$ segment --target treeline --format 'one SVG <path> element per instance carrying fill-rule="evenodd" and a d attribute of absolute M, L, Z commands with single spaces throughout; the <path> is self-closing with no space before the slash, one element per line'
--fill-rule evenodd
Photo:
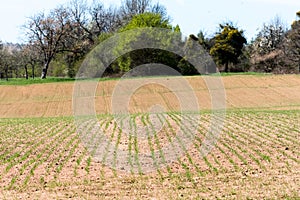
<path fill-rule="evenodd" d="M 158 3 L 154 4 L 149 0 L 123 0 L 120 7 L 105 7 L 101 1 L 94 1 L 90 4 L 83 0 L 73 0 L 68 3 L 60 6 L 47 13 L 41 12 L 29 18 L 23 27 L 27 41 L 25 44 L 0 44 L 0 79 L 19 78 L 34 78 L 38 75 L 43 79 L 48 76 L 63 77 L 74 77 L 78 71 L 86 55 L 99 44 L 115 34 L 141 27 L 154 27 L 167 29 L 176 34 L 180 33 L 180 27 L 171 25 L 169 16 L 165 7 Z M 300 12 L 297 12 L 298 19 L 288 29 L 278 17 L 263 26 L 253 41 L 247 43 L 243 30 L 231 23 L 220 24 L 219 31 L 209 38 L 201 31 L 197 36 L 191 35 L 181 42 L 187 44 L 191 41 L 199 43 L 213 58 L 221 71 L 230 72 L 242 72 L 251 71 L 273 73 L 299 73 L 300 63 Z M 153 62 L 160 63 L 170 66 L 183 75 L 193 75 L 199 73 L 192 64 L 187 61 L 185 57 L 154 49 L 145 49 L 131 52 L 120 57 L 110 64 L 105 72 L 105 76 L 119 76 L 139 65 Z"/>

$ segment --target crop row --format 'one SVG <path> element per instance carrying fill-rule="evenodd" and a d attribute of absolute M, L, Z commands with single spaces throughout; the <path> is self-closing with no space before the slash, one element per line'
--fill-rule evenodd
<path fill-rule="evenodd" d="M 211 130 L 216 124 L 211 124 L 211 114 L 189 114 L 173 113 L 139 114 L 128 116 L 99 116 L 98 121 L 88 120 L 84 121 L 76 127 L 72 119 L 68 118 L 34 119 L 0 119 L 0 125 L 0 172 L 0 186 L 9 189 L 16 188 L 23 189 L 33 184 L 45 186 L 46 184 L 83 178 L 85 180 L 101 179 L 106 180 L 108 175 L 107 171 L 110 167 L 115 177 L 119 173 L 143 175 L 152 172 L 156 173 L 163 177 L 173 177 L 181 173 L 191 182 L 194 176 L 205 176 L 209 174 L 217 174 L 235 171 L 246 175 L 250 173 L 262 173 L 271 169 L 293 169 L 293 166 L 299 166 L 300 148 L 299 114 L 295 112 L 229 112 L 226 116 L 225 122 L 220 135 L 212 135 Z M 207 155 L 202 152 L 204 144 L 211 149 Z M 220 122 L 224 119 L 216 117 L 216 123 Z"/>

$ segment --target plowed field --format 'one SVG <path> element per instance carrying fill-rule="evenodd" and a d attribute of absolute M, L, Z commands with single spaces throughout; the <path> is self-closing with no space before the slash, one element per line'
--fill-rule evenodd
<path fill-rule="evenodd" d="M 107 140 L 104 144 L 99 136 L 92 131 L 94 125 L 90 123 L 82 124 L 80 130 L 86 130 L 86 136 L 76 129 L 72 112 L 73 83 L 57 83 L 22 86 L 0 86 L 0 199 L 172 199 L 296 199 L 300 197 L 300 75 L 264 76 L 240 76 L 222 77 L 226 94 L 226 117 L 222 131 L 212 151 L 207 155 L 202 156 L 201 147 L 211 127 L 211 100 L 205 83 L 201 77 L 193 77 L 187 78 L 199 103 L 199 119 L 179 113 L 180 105 L 177 97 L 169 89 L 157 84 L 148 84 L 138 89 L 131 97 L 128 107 L 130 118 L 116 119 L 112 112 L 112 100 L 114 88 L 119 83 L 115 80 L 99 82 L 95 95 L 95 107 L 98 121 L 97 130 L 101 130 Z M 175 139 L 182 145 L 183 154 L 170 162 L 166 162 L 171 155 L 161 150 Z M 191 133 L 194 129 L 192 143 L 186 143 L 175 135 L 180 129 L 185 136 Z M 164 113 L 148 112 L 151 107 L 158 104 L 164 108 Z M 168 81 L 176 83 L 176 77 L 171 77 Z M 189 125 L 182 126 L 182 119 Z M 164 163 L 160 167 L 154 163 Z M 125 156 L 117 152 L 125 152 Z"/>

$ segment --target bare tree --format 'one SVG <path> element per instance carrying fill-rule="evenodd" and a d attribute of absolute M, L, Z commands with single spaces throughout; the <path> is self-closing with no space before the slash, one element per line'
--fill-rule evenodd
<path fill-rule="evenodd" d="M 121 11 L 122 15 L 125 17 L 130 17 L 130 18 L 135 15 L 145 13 L 147 11 L 149 11 L 151 4 L 151 0 L 125 0 L 122 2 Z"/>
<path fill-rule="evenodd" d="M 80 40 L 84 39 L 88 39 L 90 43 L 94 44 L 95 37 L 90 27 L 90 20 L 91 20 L 89 15 L 90 9 L 88 5 L 86 0 L 71 0 L 68 5 L 67 9 L 69 13 L 70 17 L 70 19 L 72 22 L 72 28 L 73 32 L 77 38 L 75 38 Z"/>
<path fill-rule="evenodd" d="M 47 16 L 43 13 L 31 17 L 29 23 L 25 27 L 28 31 L 27 36 L 28 34 L 29 42 L 33 44 L 37 51 L 41 52 L 43 56 L 43 60 L 44 64 L 42 71 L 41 78 L 44 79 L 46 78 L 48 69 L 51 62 L 57 54 L 63 50 L 63 42 L 68 35 L 70 31 L 70 23 L 68 13 L 66 9 L 61 7 L 55 9 Z"/>
<path fill-rule="evenodd" d="M 158 3 L 153 5 L 151 0 L 124 0 L 122 3 L 120 11 L 123 19 L 128 22 L 134 15 L 143 14 L 141 13 L 150 12 L 160 14 L 164 19 L 168 19 L 167 13 L 165 7 Z"/>
<path fill-rule="evenodd" d="M 90 13 L 92 18 L 91 22 L 92 24 L 92 30 L 94 34 L 98 37 L 99 36 L 103 33 L 108 33 L 116 31 L 119 28 L 123 25 L 124 25 L 120 12 L 117 8 L 113 7 L 106 9 L 102 3 L 100 2 L 94 1 L 93 5 L 90 9 Z"/>
<path fill-rule="evenodd" d="M 92 5 L 88 7 L 86 0 L 73 0 L 69 3 L 68 8 L 72 23 L 73 28 L 76 28 L 77 30 L 82 29 L 83 33 L 81 36 L 86 38 L 79 38 L 80 41 L 84 40 L 87 38 L 92 45 L 96 43 L 96 41 L 101 34 L 116 31 L 122 24 L 121 17 L 117 8 L 111 7 L 107 10 L 104 6 L 103 3 L 97 0 L 94 0 Z"/>
<path fill-rule="evenodd" d="M 158 3 L 157 3 L 153 5 L 150 11 L 150 12 L 160 14 L 164 20 L 170 20 L 169 15 L 168 17 L 167 12 L 166 7 L 165 7 L 162 5 Z"/>
<path fill-rule="evenodd" d="M 256 39 L 253 44 L 254 46 L 254 51 L 255 51 L 261 55 L 263 55 L 271 52 L 277 49 L 282 42 L 287 31 L 287 27 L 277 15 L 276 17 L 267 24 L 264 24 L 263 27 L 258 34 Z"/>
<path fill-rule="evenodd" d="M 67 37 L 63 40 L 63 58 L 67 64 L 67 68 L 69 77 L 75 77 L 75 71 L 74 67 L 75 63 L 83 57 L 91 48 L 97 41 L 97 37 L 94 33 L 91 27 L 91 23 L 90 8 L 85 0 L 73 0 L 69 2 L 66 8 L 69 17 L 70 25 L 70 30 Z"/>

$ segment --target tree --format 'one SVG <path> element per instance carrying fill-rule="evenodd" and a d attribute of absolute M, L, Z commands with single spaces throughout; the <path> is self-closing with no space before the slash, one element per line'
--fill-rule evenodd
<path fill-rule="evenodd" d="M 121 22 L 120 15 L 118 11 L 112 7 L 106 10 L 102 3 L 98 1 L 94 1 L 90 7 L 85 0 L 72 0 L 65 9 L 68 13 L 69 21 L 70 30 L 67 37 L 62 41 L 63 48 L 55 60 L 56 66 L 55 71 L 62 75 L 66 70 L 69 77 L 74 77 L 77 71 L 77 67 L 79 66 L 85 55 L 89 52 L 91 48 L 99 43 L 99 36 L 104 34 L 108 34 L 117 30 L 121 26 Z M 59 65 L 63 67 L 59 70 Z M 65 70 L 63 69 L 65 66 Z"/>
<path fill-rule="evenodd" d="M 268 23 L 263 25 L 262 29 L 259 32 L 253 44 L 254 51 L 260 54 L 260 55 L 264 55 L 269 53 L 277 49 L 282 42 L 284 38 L 285 34 L 287 30 L 286 26 L 278 16 L 275 17 L 275 18 Z"/>
<path fill-rule="evenodd" d="M 31 76 L 33 80 L 35 77 L 35 69 L 37 65 L 43 62 L 41 57 L 42 57 L 40 53 L 39 52 L 35 50 L 34 46 L 30 44 L 25 44 L 27 45 L 23 45 L 21 50 L 19 53 L 19 57 L 21 64 L 22 66 L 23 64 L 25 74 L 25 78 L 28 79 L 30 75 L 30 70 L 31 72 Z M 31 70 L 28 69 L 28 67 L 31 67 Z"/>
<path fill-rule="evenodd" d="M 224 25 L 220 24 L 220 30 L 213 39 L 214 43 L 214 44 L 210 50 L 210 54 L 214 57 L 215 61 L 219 64 L 224 64 L 225 66 L 225 72 L 229 72 L 229 63 L 233 63 L 234 64 L 238 62 L 238 57 L 242 54 L 242 50 L 244 46 L 247 42 L 244 36 L 243 35 L 243 31 L 238 29 L 232 25 L 228 23 Z"/>
<path fill-rule="evenodd" d="M 3 44 L 1 40 L 0 41 L 0 78 L 3 79 L 4 77 L 4 73 L 3 70 L 4 72 L 3 68 L 4 70 L 3 65 L 4 58 L 3 49 Z"/>
<path fill-rule="evenodd" d="M 43 59 L 44 65 L 42 71 L 41 78 L 44 79 L 46 78 L 48 69 L 51 62 L 54 58 L 56 54 L 62 51 L 64 47 L 63 43 L 68 36 L 71 31 L 70 28 L 70 24 L 69 15 L 66 9 L 62 7 L 59 7 L 50 12 L 51 13 L 47 16 L 43 13 L 33 16 L 25 27 L 28 31 L 27 35 L 29 39 L 29 43 L 33 44 L 37 51 L 43 55 Z"/>
<path fill-rule="evenodd" d="M 110 9 L 105 9 L 104 5 L 100 2 L 94 2 L 91 8 L 90 7 L 91 23 L 91 32 L 97 37 L 104 33 L 109 33 L 117 31 L 118 29 L 124 25 L 124 23 L 122 19 L 122 17 L 119 10 L 113 7 L 108 8 Z"/>
<path fill-rule="evenodd" d="M 200 31 L 197 35 L 199 43 L 203 48 L 209 52 L 209 51 L 211 47 L 212 46 L 211 41 L 206 35 L 203 31 Z"/>
<path fill-rule="evenodd" d="M 177 67 L 177 56 L 173 55 L 172 53 L 163 51 L 158 49 L 153 49 L 146 48 L 142 49 L 134 50 L 127 54 L 117 59 L 116 63 L 113 63 L 111 67 L 116 71 L 122 72 L 126 72 L 135 67 L 143 64 L 150 63 L 162 63 L 175 68 Z M 131 42 L 139 41 L 143 41 L 145 37 L 142 33 L 140 33 L 138 28 L 159 28 L 168 29 L 174 32 L 180 31 L 179 26 L 173 28 L 170 23 L 168 19 L 164 19 L 160 14 L 152 13 L 142 13 L 144 14 L 135 15 L 129 23 L 119 31 L 122 32 L 135 29 L 134 34 L 129 34 L 125 40 L 114 50 L 116 51 L 124 49 L 130 49 Z M 160 41 L 165 41 L 167 45 L 167 36 L 161 36 L 161 38 L 158 38 Z M 150 29 L 146 37 L 155 37 L 151 33 Z M 163 37 L 166 37 L 165 40 Z M 152 30 L 155 31 L 155 29 Z"/>
<path fill-rule="evenodd" d="M 283 42 L 284 51 L 285 55 L 285 61 L 289 63 L 288 64 L 297 69 L 292 71 L 295 72 L 300 72 L 300 19 L 299 19 L 292 24 L 291 30 L 290 30 L 287 32 L 285 40 Z M 296 14 L 300 17 L 300 11 Z"/>
<path fill-rule="evenodd" d="M 25 76 L 25 78 L 28 79 L 28 70 L 26 60 L 27 59 L 23 54 L 22 50 L 22 46 L 20 45 L 18 45 L 19 48 L 11 50 L 11 66 L 12 70 L 15 70 L 15 74 L 14 74 L 16 78 L 23 77 L 24 74 Z M 23 70 L 24 68 L 24 72 Z"/>
<path fill-rule="evenodd" d="M 153 27 L 159 28 L 172 29 L 172 27 L 168 19 L 164 19 L 160 14 L 154 13 L 152 13 L 148 12 L 150 13 L 145 13 L 137 15 L 135 15 L 129 23 L 123 28 L 120 30 L 123 31 L 130 30 L 138 28 Z M 176 28 L 180 30 L 180 28 L 178 27 Z"/>
<path fill-rule="evenodd" d="M 126 23 L 130 21 L 135 15 L 139 15 L 145 13 L 155 13 L 160 15 L 164 20 L 168 19 L 166 9 L 165 7 L 158 3 L 153 5 L 151 0 L 123 0 L 122 3 L 120 11 L 121 12 L 122 20 Z"/>
<path fill-rule="evenodd" d="M 251 63 L 255 70 L 259 71 L 263 71 L 269 73 L 295 73 L 295 64 L 297 57 L 294 53 L 296 49 L 297 43 L 297 28 L 292 26 L 292 29 L 288 31 L 287 27 L 277 15 L 275 18 L 268 23 L 264 24 L 262 28 L 253 42 L 250 47 L 251 49 Z M 297 23 L 295 22 L 296 27 Z"/>
<path fill-rule="evenodd" d="M 55 70 L 58 71 L 66 71 L 63 69 L 64 63 L 66 64 L 67 75 L 72 78 L 75 76 L 76 72 L 75 66 L 77 62 L 83 58 L 96 42 L 97 37 L 94 34 L 90 26 L 91 20 L 89 15 L 90 9 L 87 4 L 86 0 L 73 0 L 64 8 L 67 12 L 66 17 L 68 17 L 68 29 L 69 31 L 62 41 L 62 48 L 57 57 L 55 61 L 61 65 L 62 67 L 58 66 Z"/>
<path fill-rule="evenodd" d="M 95 37 L 93 33 L 89 27 L 90 23 L 90 16 L 88 16 L 90 9 L 87 4 L 86 0 L 71 0 L 68 5 L 66 9 L 68 13 L 68 15 L 72 24 L 72 26 L 71 30 L 74 32 L 79 31 L 81 36 L 82 36 L 86 37 L 89 41 L 90 43 L 94 44 L 94 41 Z M 81 38 L 75 38 L 78 39 L 83 39 Z M 75 31 L 74 29 L 75 27 Z"/>
<path fill-rule="evenodd" d="M 8 82 L 9 76 L 9 72 L 11 67 L 12 61 L 13 60 L 12 57 L 11 53 L 8 50 L 8 49 L 3 46 L 2 45 L 2 49 L 0 51 L 0 68 L 1 78 L 4 78 L 5 75 L 5 78 Z"/>

